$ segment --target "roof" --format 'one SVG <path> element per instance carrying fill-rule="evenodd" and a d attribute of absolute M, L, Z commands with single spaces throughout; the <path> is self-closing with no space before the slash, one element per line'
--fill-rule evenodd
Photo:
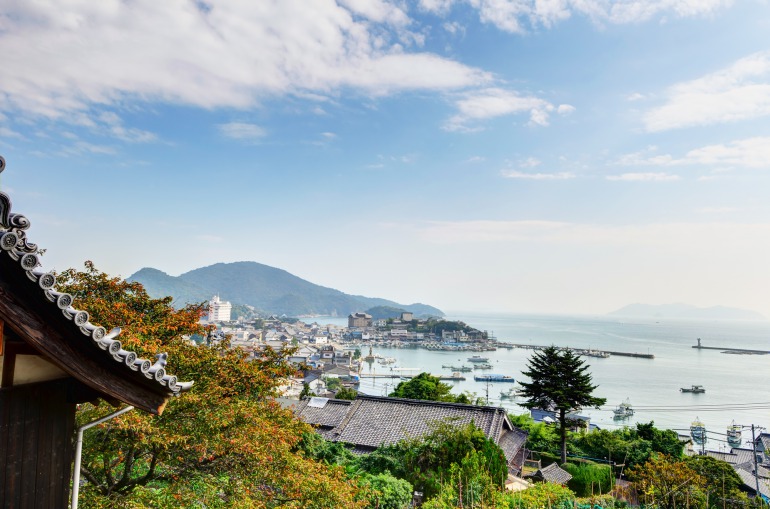
<path fill-rule="evenodd" d="M 451 403 L 371 396 L 359 394 L 355 401 L 349 402 L 346 409 L 336 400 L 331 400 L 322 408 L 308 408 L 307 403 L 295 406 L 295 413 L 306 422 L 331 429 L 325 430 L 324 435 L 331 440 L 350 444 L 355 450 L 363 452 L 373 450 L 382 445 L 390 445 L 407 438 L 419 438 L 430 432 L 432 422 L 447 421 L 462 425 L 472 423 L 504 450 L 510 470 L 520 471 L 524 456 L 523 448 L 527 436 L 525 432 L 513 427 L 507 417 L 505 410 L 501 408 Z"/>
<path fill-rule="evenodd" d="M 754 475 L 753 471 L 749 471 L 739 467 L 736 472 L 739 476 L 745 489 L 753 493 L 756 493 L 757 480 Z M 760 494 L 765 498 L 770 497 L 770 483 L 765 479 L 760 478 L 758 481 Z"/>
<path fill-rule="evenodd" d="M 189 389 L 193 382 L 179 382 L 176 376 L 166 373 L 167 353 L 157 353 L 154 361 L 138 358 L 135 353 L 124 349 L 119 339 L 121 329 L 116 327 L 108 332 L 105 328 L 91 323 L 88 312 L 76 309 L 72 295 L 57 291 L 55 274 L 40 269 L 39 251 L 38 246 L 29 242 L 26 235 L 30 223 L 25 216 L 13 213 L 11 199 L 0 191 L 0 300 L 0 317 L 9 328 L 47 360 L 69 375 L 103 395 L 155 414 L 161 413 L 169 397 Z M 0 173 L 4 167 L 4 161 L 0 156 Z"/>
<path fill-rule="evenodd" d="M 541 479 L 546 482 L 564 485 L 572 478 L 572 475 L 568 472 L 560 467 L 556 463 L 552 463 L 540 469 L 534 474 L 529 477 Z"/>

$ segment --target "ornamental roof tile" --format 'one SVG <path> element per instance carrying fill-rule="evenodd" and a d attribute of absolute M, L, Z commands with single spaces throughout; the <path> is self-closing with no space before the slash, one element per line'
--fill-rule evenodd
<path fill-rule="evenodd" d="M 0 191 L 0 259 L 4 259 L 3 268 L 12 267 L 22 275 L 17 281 L 26 281 L 26 288 L 20 290 L 34 298 L 38 307 L 46 307 L 59 312 L 63 318 L 70 322 L 68 326 L 71 333 L 67 340 L 77 344 L 76 349 L 93 356 L 95 351 L 101 363 L 108 365 L 109 371 L 117 371 L 121 377 L 131 379 L 136 384 L 151 388 L 155 393 L 164 393 L 170 396 L 189 390 L 194 382 L 179 382 L 177 377 L 166 372 L 167 353 L 156 354 L 154 361 L 140 358 L 133 352 L 125 349 L 118 338 L 121 332 L 119 327 L 112 328 L 109 332 L 103 327 L 90 323 L 88 312 L 76 309 L 74 299 L 71 295 L 57 291 L 55 274 L 40 269 L 39 249 L 36 244 L 29 243 L 26 234 L 31 224 L 25 216 L 12 212 L 12 204 L 8 195 Z M 51 361 L 76 378 L 80 378 L 54 357 Z M 5 160 L 0 156 L 0 173 L 5 169 Z"/>
<path fill-rule="evenodd" d="M 541 479 L 547 482 L 564 485 L 572 478 L 571 474 L 560 467 L 556 463 L 552 463 L 538 470 L 532 477 Z"/>

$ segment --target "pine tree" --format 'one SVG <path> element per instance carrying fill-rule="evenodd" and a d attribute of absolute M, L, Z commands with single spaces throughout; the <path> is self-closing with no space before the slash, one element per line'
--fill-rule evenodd
<path fill-rule="evenodd" d="M 561 463 L 566 463 L 566 444 L 567 414 L 586 406 L 597 407 L 606 403 L 606 399 L 592 396 L 592 392 L 598 387 L 592 384 L 591 375 L 585 371 L 589 368 L 580 357 L 567 350 L 561 350 L 553 345 L 533 354 L 527 365 L 528 370 L 522 373 L 532 381 L 521 383 L 523 390 L 523 396 L 528 400 L 521 405 L 530 409 L 537 408 L 557 411 L 561 444 Z"/>

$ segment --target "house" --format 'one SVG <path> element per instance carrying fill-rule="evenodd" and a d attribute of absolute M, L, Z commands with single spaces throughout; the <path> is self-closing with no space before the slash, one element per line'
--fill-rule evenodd
<path fill-rule="evenodd" d="M 88 313 L 78 309 L 72 295 L 56 291 L 56 275 L 40 269 L 37 246 L 28 242 L 26 234 L 30 224 L 24 216 L 11 212 L 11 199 L 0 192 L 0 498 L 8 508 L 68 507 L 74 449 L 76 404 L 101 398 L 115 404 L 125 404 L 153 414 L 161 414 L 170 398 L 190 388 L 193 382 L 179 382 L 176 377 L 166 372 L 167 356 L 161 353 L 153 360 L 139 359 L 135 353 L 124 349 L 119 338 L 120 328 L 108 330 L 90 322 Z M 0 172 L 5 165 L 0 157 Z"/>
<path fill-rule="evenodd" d="M 571 474 L 560 467 L 556 463 L 551 463 L 545 467 L 538 469 L 535 473 L 526 477 L 537 482 L 547 482 L 556 484 L 565 485 L 571 480 L 572 476 Z"/>
<path fill-rule="evenodd" d="M 509 472 L 520 476 L 525 456 L 524 445 L 528 434 L 511 424 L 504 409 L 494 407 L 371 396 L 359 394 L 354 401 L 327 400 L 316 398 L 294 402 L 294 412 L 302 420 L 317 427 L 319 432 L 328 440 L 345 443 L 358 453 L 369 453 L 384 444 L 393 444 L 402 439 L 422 436 L 429 432 L 431 423 L 441 421 L 447 421 L 462 425 L 473 423 L 489 438 L 501 447 L 507 459 Z"/>
<path fill-rule="evenodd" d="M 372 326 L 372 316 L 366 313 L 357 312 L 355 313 L 351 313 L 348 317 L 348 328 L 363 328 Z"/>

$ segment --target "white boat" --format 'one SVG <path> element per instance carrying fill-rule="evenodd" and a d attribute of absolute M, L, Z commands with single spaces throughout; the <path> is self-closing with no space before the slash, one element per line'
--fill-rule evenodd
<path fill-rule="evenodd" d="M 727 441 L 731 446 L 736 447 L 741 445 L 742 431 L 742 426 L 736 424 L 733 419 L 731 426 L 730 424 L 727 428 Z"/>
<path fill-rule="evenodd" d="M 470 362 L 475 363 L 486 363 L 490 360 L 489 359 L 488 357 L 484 357 L 477 355 L 473 355 L 473 356 L 466 359 Z"/>
<path fill-rule="evenodd" d="M 614 418 L 617 419 L 625 419 L 630 417 L 634 415 L 634 411 L 630 403 L 629 399 L 627 399 L 624 401 L 613 410 Z"/>

